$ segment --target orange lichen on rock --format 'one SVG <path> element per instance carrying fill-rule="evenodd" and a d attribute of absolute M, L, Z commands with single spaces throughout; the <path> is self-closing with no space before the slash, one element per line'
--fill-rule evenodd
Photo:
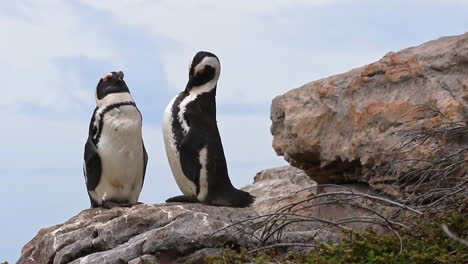
<path fill-rule="evenodd" d="M 309 83 L 278 97 L 273 101 L 271 118 L 273 122 L 271 130 L 274 137 L 273 146 L 278 155 L 284 155 L 286 160 L 296 167 L 307 168 L 307 174 L 321 183 L 330 182 L 345 182 L 354 177 L 347 177 L 347 172 L 343 171 L 341 180 L 337 179 L 342 164 L 351 164 L 368 169 L 375 164 L 382 164 L 388 161 L 388 155 L 381 154 L 389 152 L 404 141 L 405 137 L 403 132 L 416 129 L 431 129 L 444 126 L 448 118 L 456 122 L 466 121 L 466 113 L 468 94 L 468 83 L 466 65 L 468 54 L 465 50 L 468 42 L 468 33 L 463 35 L 443 38 L 415 47 L 396 52 L 390 52 L 377 62 L 340 74 Z M 398 179 L 375 179 L 368 175 L 359 178 L 380 190 L 393 193 L 387 183 Z M 411 154 L 413 158 L 426 159 L 436 154 L 432 149 L 430 142 L 423 144 Z M 394 168 L 396 173 L 392 177 L 397 177 L 411 168 L 397 163 Z"/>
<path fill-rule="evenodd" d="M 417 55 L 408 56 L 398 53 L 394 53 L 386 57 L 381 60 L 384 66 L 383 70 L 387 79 L 392 82 L 397 82 L 415 77 L 419 75 L 424 69 L 424 65 L 420 64 Z"/>

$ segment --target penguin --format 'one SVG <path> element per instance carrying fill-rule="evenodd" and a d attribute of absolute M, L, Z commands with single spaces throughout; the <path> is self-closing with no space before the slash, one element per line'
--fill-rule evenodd
<path fill-rule="evenodd" d="M 91 208 L 101 207 L 110 208 L 122 206 L 129 207 L 137 203 L 144 181 L 148 158 L 142 137 L 142 116 L 132 97 L 124 79 L 124 73 L 120 71 L 107 73 L 100 79 L 96 89 L 96 102 L 97 106 L 94 111 L 90 122 L 88 138 L 85 144 L 84 153 L 84 164 L 83 168 L 87 190 L 91 204 Z"/>
<path fill-rule="evenodd" d="M 163 120 L 163 135 L 167 157 L 174 177 L 183 195 L 170 198 L 165 202 L 181 202 L 194 203 L 199 202 L 210 205 L 236 207 L 247 207 L 254 202 L 255 197 L 244 191 L 236 189 L 232 184 L 230 180 L 220 134 L 217 126 L 216 113 L 216 95 L 217 83 L 220 73 L 220 63 L 218 57 L 212 53 L 200 50 L 194 57 L 189 67 L 189 79 L 185 89 L 173 98 L 165 110 Z"/>

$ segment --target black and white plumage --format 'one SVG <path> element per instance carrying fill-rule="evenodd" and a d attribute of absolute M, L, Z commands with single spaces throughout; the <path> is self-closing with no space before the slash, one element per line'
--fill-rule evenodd
<path fill-rule="evenodd" d="M 96 89 L 96 98 L 97 106 L 93 114 L 89 127 L 89 133 L 84 152 L 84 174 L 92 208 L 99 207 L 111 208 L 117 206 L 130 206 L 137 203 L 143 185 L 148 157 L 144 145 L 142 137 L 142 116 L 135 103 L 123 78 L 123 72 L 112 72 L 106 74 L 99 82 Z"/>
<path fill-rule="evenodd" d="M 163 132 L 166 151 L 172 172 L 179 187 L 184 195 L 174 197 L 167 200 L 167 202 L 201 202 L 205 204 L 224 206 L 243 207 L 251 205 L 255 198 L 247 192 L 236 189 L 230 181 L 225 157 L 220 135 L 218 130 L 216 118 L 216 93 L 217 83 L 220 73 L 220 64 L 218 59 L 214 54 L 207 52 L 198 52 L 191 62 L 189 70 L 189 80 L 185 90 L 180 93 L 170 102 L 165 111 L 163 121 Z"/>

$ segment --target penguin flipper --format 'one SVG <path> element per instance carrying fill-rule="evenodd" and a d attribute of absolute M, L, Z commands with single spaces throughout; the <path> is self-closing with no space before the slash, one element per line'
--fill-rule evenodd
<path fill-rule="evenodd" d="M 198 194 L 199 178 L 201 167 L 199 157 L 199 153 L 202 148 L 204 144 L 203 140 L 196 133 L 195 134 L 191 128 L 184 138 L 180 146 L 180 161 L 182 170 L 184 174 L 190 181 L 194 182 L 197 187 L 197 192 Z"/>
<path fill-rule="evenodd" d="M 84 174 L 88 191 L 94 190 L 99 183 L 102 169 L 101 164 L 101 160 L 96 147 L 89 137 L 85 145 L 84 158 Z"/>
<path fill-rule="evenodd" d="M 190 203 L 200 203 L 200 202 L 196 197 L 187 195 L 181 195 L 173 197 L 172 197 L 166 200 L 167 203 L 172 202 Z"/>
<path fill-rule="evenodd" d="M 147 166 L 148 160 L 148 156 L 143 140 L 142 141 L 143 153 L 144 163 L 142 185 L 144 184 L 145 177 Z"/>

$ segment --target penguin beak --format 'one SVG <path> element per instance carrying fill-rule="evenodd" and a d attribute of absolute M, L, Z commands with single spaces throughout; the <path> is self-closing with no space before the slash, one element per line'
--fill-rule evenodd
<path fill-rule="evenodd" d="M 124 73 L 121 71 L 120 71 L 115 74 L 118 79 L 123 80 L 124 76 Z"/>
<path fill-rule="evenodd" d="M 190 76 L 188 82 L 186 86 L 185 91 L 187 94 L 191 89 L 192 87 L 193 77 Z"/>

